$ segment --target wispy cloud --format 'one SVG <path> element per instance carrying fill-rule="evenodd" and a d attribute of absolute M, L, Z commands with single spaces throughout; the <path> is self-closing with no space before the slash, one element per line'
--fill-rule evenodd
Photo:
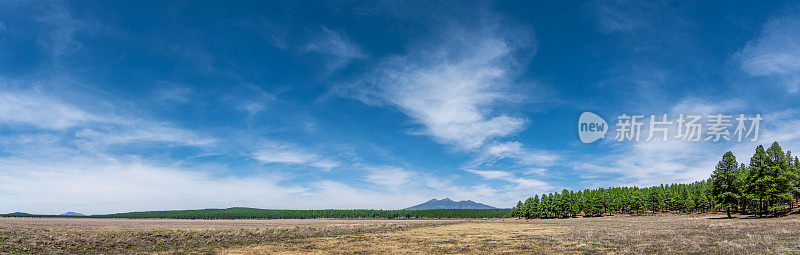
<path fill-rule="evenodd" d="M 744 100 L 733 98 L 717 100 L 712 100 L 697 98 L 685 98 L 673 106 L 669 114 L 676 116 L 679 114 L 699 114 L 703 115 L 720 114 L 734 114 L 736 111 L 743 110 L 747 105 Z"/>
<path fill-rule="evenodd" d="M 323 26 L 320 32 L 313 37 L 301 50 L 308 53 L 315 53 L 327 56 L 328 60 L 327 66 L 329 71 L 334 71 L 346 67 L 349 63 L 355 59 L 365 58 L 366 56 L 358 45 L 345 36 L 342 32 L 335 31 Z"/>
<path fill-rule="evenodd" d="M 538 151 L 525 148 L 522 143 L 514 141 L 510 142 L 494 143 L 490 145 L 487 145 L 483 153 L 473 162 L 475 166 L 490 166 L 504 159 L 510 159 L 516 161 L 517 164 L 530 167 L 535 166 L 550 166 L 556 163 L 556 161 L 561 158 L 559 155 L 548 151 Z"/>
<path fill-rule="evenodd" d="M 760 37 L 751 41 L 742 49 L 737 53 L 735 57 L 739 62 L 741 68 L 751 76 L 762 77 L 771 77 L 776 79 L 791 93 L 795 94 L 800 92 L 800 16 L 794 15 L 775 18 L 769 21 L 763 28 Z"/>
<path fill-rule="evenodd" d="M 228 177 L 220 178 L 204 172 L 118 159 L 111 161 L 86 158 L 64 159 L 57 164 L 49 164 L 43 161 L 35 162 L 4 158 L 0 167 L 0 197 L 4 202 L 0 209 L 5 211 L 27 209 L 34 213 L 55 213 L 67 210 L 76 210 L 88 213 L 106 213 L 142 210 L 168 209 L 221 208 L 244 205 L 271 208 L 283 206 L 307 189 L 294 186 L 282 186 L 275 183 L 275 178 L 257 177 Z"/>
<path fill-rule="evenodd" d="M 485 185 L 465 186 L 452 184 L 439 178 L 427 177 L 428 182 L 397 181 L 385 174 L 401 172 L 400 181 L 409 176 L 410 171 L 389 167 L 375 170 L 372 179 L 380 187 L 374 188 L 365 188 L 334 180 L 304 181 L 297 183 L 279 175 L 246 175 L 220 176 L 218 166 L 186 165 L 125 157 L 103 157 L 98 155 L 72 154 L 78 151 L 71 150 L 69 154 L 29 156 L 25 159 L 17 157 L 0 157 L 0 198 L 4 203 L 0 204 L 0 211 L 5 212 L 24 210 L 31 213 L 60 213 L 66 211 L 77 211 L 90 214 L 150 210 L 221 208 L 240 206 L 283 209 L 400 209 L 436 197 L 450 197 L 456 199 L 469 199 L 509 208 L 522 193 L 507 194 Z"/>
<path fill-rule="evenodd" d="M 265 146 L 261 149 L 255 152 L 252 157 L 257 160 L 264 163 L 271 164 L 275 163 L 282 164 L 304 165 L 329 170 L 339 166 L 341 163 L 333 159 L 327 158 L 321 155 L 309 152 L 294 145 L 286 144 L 277 144 L 273 143 Z"/>
<path fill-rule="evenodd" d="M 406 184 L 410 182 L 414 176 L 414 173 L 400 168 L 394 167 L 385 166 L 383 167 L 373 167 L 368 169 L 367 181 L 381 185 L 389 187 L 394 187 Z"/>
<path fill-rule="evenodd" d="M 242 87 L 246 93 L 244 93 L 234 98 L 229 99 L 235 106 L 238 110 L 247 112 L 251 117 L 267 109 L 268 104 L 273 102 L 278 99 L 275 94 L 267 92 L 261 87 L 251 84 L 243 84 Z"/>
<path fill-rule="evenodd" d="M 179 85 L 166 82 L 163 82 L 165 88 L 158 90 L 156 94 L 157 99 L 164 101 L 178 103 L 183 104 L 191 102 L 191 97 L 193 93 L 192 89 L 186 86 L 179 86 Z"/>
<path fill-rule="evenodd" d="M 203 137 L 192 131 L 180 128 L 172 127 L 167 124 L 155 122 L 150 123 L 146 122 L 142 122 L 122 127 L 100 128 L 87 128 L 79 130 L 75 134 L 76 141 L 86 142 L 90 142 L 97 145 L 110 145 L 142 143 L 152 142 L 184 145 L 199 146 L 215 143 L 216 139 Z"/>
<path fill-rule="evenodd" d="M 532 194 L 552 191 L 554 187 L 545 182 L 536 179 L 520 177 L 513 173 L 505 171 L 491 170 L 472 170 L 468 169 L 467 171 L 480 176 L 488 180 L 499 180 L 509 182 L 514 184 L 514 186 L 504 190 L 504 192 L 509 192 L 513 194 L 519 195 L 519 197 L 529 196 Z"/>
<path fill-rule="evenodd" d="M 607 33 L 622 31 L 630 31 L 649 26 L 651 17 L 652 7 L 648 3 L 637 1 L 616 0 L 614 1 L 595 1 L 590 4 L 590 7 L 593 11 L 598 25 L 597 29 L 602 32 Z"/>
<path fill-rule="evenodd" d="M 89 122 L 101 121 L 102 118 L 56 99 L 37 93 L 17 91 L 0 91 L 0 123 L 8 125 L 29 125 L 37 128 L 48 129 L 63 129 L 72 127 Z"/>
<path fill-rule="evenodd" d="M 205 138 L 193 131 L 173 126 L 167 123 L 136 118 L 125 117 L 114 112 L 88 112 L 75 105 L 33 90 L 25 91 L 0 90 L 0 123 L 11 128 L 22 129 L 35 128 L 44 131 L 63 131 L 75 136 L 64 138 L 75 142 L 79 142 L 86 146 L 103 146 L 115 144 L 147 143 L 152 142 L 196 146 L 210 144 L 215 140 L 211 138 Z"/>
<path fill-rule="evenodd" d="M 65 4 L 58 2 L 53 2 L 41 16 L 37 17 L 37 20 L 50 27 L 51 31 L 38 41 L 41 45 L 49 50 L 53 58 L 57 58 L 65 54 L 73 51 L 82 45 L 75 39 L 76 32 L 82 27 L 86 25 L 81 21 L 74 18 L 72 12 Z"/>
<path fill-rule="evenodd" d="M 379 104 L 388 103 L 406 114 L 416 122 L 424 126 L 422 133 L 432 136 L 439 142 L 453 145 L 460 149 L 469 150 L 479 148 L 487 141 L 493 138 L 505 136 L 519 132 L 527 122 L 525 118 L 513 116 L 497 111 L 503 104 L 520 98 L 509 93 L 515 71 L 513 67 L 517 62 L 515 51 L 529 46 L 526 33 L 517 31 L 506 33 L 500 31 L 499 27 L 489 26 L 475 31 L 454 25 L 446 30 L 444 38 L 434 38 L 434 43 L 426 43 L 413 48 L 408 55 L 389 58 L 375 68 L 375 71 L 363 79 L 349 94 L 369 104 Z"/>

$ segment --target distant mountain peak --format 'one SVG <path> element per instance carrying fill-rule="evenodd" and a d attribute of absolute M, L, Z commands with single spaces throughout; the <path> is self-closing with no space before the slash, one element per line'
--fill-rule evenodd
<path fill-rule="evenodd" d="M 60 215 L 64 216 L 84 216 L 84 214 L 79 213 L 70 211 L 62 214 Z"/>
<path fill-rule="evenodd" d="M 428 201 L 421 204 L 417 205 L 404 209 L 405 210 L 419 210 L 442 209 L 495 209 L 495 207 L 471 201 L 472 200 L 464 200 L 457 202 L 454 201 L 449 198 L 445 198 L 440 200 L 432 199 Z"/>

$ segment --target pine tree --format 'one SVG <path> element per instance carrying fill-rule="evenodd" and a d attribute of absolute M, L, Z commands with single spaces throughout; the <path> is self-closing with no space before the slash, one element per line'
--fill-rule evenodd
<path fill-rule="evenodd" d="M 749 200 L 753 201 L 755 208 L 753 208 L 755 211 L 757 216 L 761 216 L 766 210 L 766 205 L 768 197 L 767 193 L 770 185 L 771 180 L 768 180 L 771 176 L 768 176 L 766 167 L 767 156 L 763 146 L 762 145 L 758 145 L 755 152 L 751 158 L 749 169 L 750 173 L 746 180 L 746 193 Z"/>
<path fill-rule="evenodd" d="M 800 195 L 800 167 L 799 169 L 796 162 L 796 157 L 793 157 L 791 151 L 787 151 L 786 156 L 787 168 L 785 171 L 788 176 L 789 180 L 788 187 L 792 197 L 790 199 L 789 203 L 790 211 L 794 208 L 795 202 Z"/>
<path fill-rule="evenodd" d="M 795 200 L 793 204 L 800 200 L 800 159 L 796 156 L 795 155 L 793 163 L 794 171 L 795 183 L 794 181 Z"/>
<path fill-rule="evenodd" d="M 728 151 L 723 156 L 722 160 L 717 165 L 711 177 L 712 183 L 712 193 L 717 203 L 725 208 L 726 213 L 729 218 L 731 217 L 730 211 L 731 207 L 735 207 L 740 197 L 739 191 L 736 185 L 736 176 L 735 172 L 737 168 L 738 164 L 732 152 Z"/>
<path fill-rule="evenodd" d="M 792 197 L 791 186 L 792 179 L 787 158 L 778 142 L 774 142 L 766 152 L 768 157 L 767 164 L 768 173 L 767 174 L 769 177 L 768 200 L 770 204 L 769 210 L 776 212 L 784 207 L 784 203 L 788 203 Z"/>
<path fill-rule="evenodd" d="M 522 217 L 522 212 L 521 214 L 522 209 L 524 206 L 522 202 L 523 201 L 518 201 L 518 204 L 513 208 L 512 209 L 512 217 L 518 217 L 518 218 Z"/>
<path fill-rule="evenodd" d="M 740 213 L 746 213 L 748 208 L 749 202 L 748 197 L 746 194 L 746 189 L 747 179 L 749 175 L 749 170 L 745 164 L 741 163 L 735 174 L 736 176 L 736 180 L 735 187 L 737 187 L 740 197 L 738 203 L 738 209 Z"/>
<path fill-rule="evenodd" d="M 638 188 L 634 187 L 630 194 L 630 213 L 635 214 L 641 214 L 645 211 L 646 207 L 646 203 L 645 198 L 642 192 Z"/>

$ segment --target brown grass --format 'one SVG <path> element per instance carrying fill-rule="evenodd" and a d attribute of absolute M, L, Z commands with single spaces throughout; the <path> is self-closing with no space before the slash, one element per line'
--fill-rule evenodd
<path fill-rule="evenodd" d="M 407 220 L 165 220 L 0 218 L 0 253 L 65 254 L 195 253 L 250 254 L 501 254 L 603 253 L 626 254 L 656 253 L 663 254 L 800 254 L 800 215 L 765 219 L 718 219 L 719 215 L 657 215 L 653 216 L 620 216 L 593 218 L 530 220 L 413 221 Z"/>
<path fill-rule="evenodd" d="M 532 235 L 543 239 L 549 235 L 557 235 L 565 230 L 561 227 L 543 227 L 530 224 L 491 222 L 478 223 L 471 222 L 460 224 L 419 228 L 401 231 L 355 235 L 345 235 L 292 241 L 266 245 L 226 250 L 223 254 L 336 254 L 392 254 L 405 253 L 412 254 L 473 253 L 477 254 L 498 253 L 510 253 L 515 251 L 538 252 L 548 251 L 547 247 L 532 245 L 525 240 Z"/>
<path fill-rule="evenodd" d="M 500 222 L 472 222 L 453 225 L 425 227 L 392 232 L 357 234 L 315 238 L 224 250 L 224 254 L 298 254 L 302 253 L 323 254 L 528 254 L 576 253 L 661 254 L 792 254 L 800 252 L 800 217 L 796 216 L 772 219 L 710 219 L 718 216 L 700 215 L 691 216 L 679 215 L 658 215 L 639 217 L 629 216 L 541 220 L 516 220 Z"/>
<path fill-rule="evenodd" d="M 444 224 L 454 221 L 394 220 L 181 220 L 159 219 L 92 219 L 70 218 L 0 218 L 0 253 L 61 254 L 122 254 L 159 252 L 166 253 L 212 253 L 221 248 L 278 242 L 283 240 L 322 236 L 399 230 L 422 226 L 427 226 Z"/>

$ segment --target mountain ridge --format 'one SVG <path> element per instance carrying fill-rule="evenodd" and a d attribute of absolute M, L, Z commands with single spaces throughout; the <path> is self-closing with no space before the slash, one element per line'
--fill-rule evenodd
<path fill-rule="evenodd" d="M 454 201 L 449 198 L 445 198 L 440 200 L 432 199 L 420 204 L 403 209 L 404 210 L 420 210 L 443 209 L 495 209 L 497 208 L 484 204 L 475 202 L 471 200 Z"/>

